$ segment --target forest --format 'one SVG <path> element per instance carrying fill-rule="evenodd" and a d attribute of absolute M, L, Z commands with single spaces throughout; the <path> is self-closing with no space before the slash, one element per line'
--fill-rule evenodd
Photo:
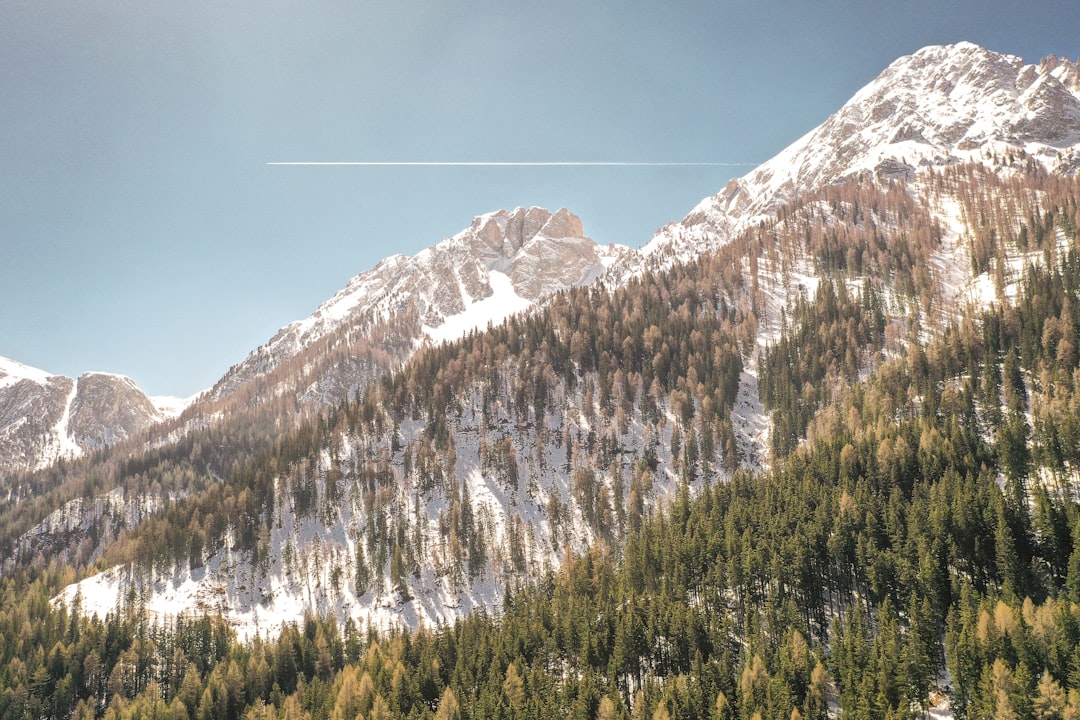
<path fill-rule="evenodd" d="M 569 398 L 589 397 L 603 429 L 647 417 L 678 419 L 663 454 L 679 484 L 670 503 L 645 513 L 632 497 L 658 466 L 647 444 L 614 454 L 619 432 L 567 445 L 568 465 L 595 472 L 574 483 L 575 501 L 592 508 L 593 542 L 554 571 L 510 584 L 499 608 L 419 631 L 382 629 L 314 614 L 264 636 L 241 641 L 220 617 L 153 615 L 134 585 L 117 611 L 98 619 L 51 599 L 91 568 L 37 557 L 0 578 L 0 718 L 173 718 L 177 720 L 438 718 L 853 719 L 922 717 L 946 700 L 955 718 L 1080 718 L 1080 508 L 1076 476 L 1080 455 L 1078 182 L 1029 172 L 1007 181 L 969 165 L 935 175 L 927 192 L 954 198 L 978 232 L 968 239 L 973 271 L 992 275 L 997 299 L 988 305 L 945 303 L 948 287 L 927 260 L 945 235 L 904 192 L 855 183 L 809 198 L 712 256 L 641 277 L 622 289 L 571 290 L 542 312 L 428 351 L 348 401 L 238 461 L 225 481 L 192 493 L 112 544 L 103 562 L 145 565 L 203 561 L 226 537 L 257 557 L 278 477 L 287 477 L 291 506 L 325 513 L 326 477 L 313 487 L 304 469 L 341 436 L 395 437 L 395 428 L 422 420 L 423 436 L 393 449 L 414 478 L 451 485 L 452 424 L 475 388 L 495 388 L 474 409 L 536 426 Z M 761 399 L 773 425 L 770 467 L 757 472 L 741 469 L 730 420 L 736 393 L 767 306 L 763 278 L 808 257 L 823 279 L 789 306 L 755 361 Z M 365 567 L 392 576 L 410 572 L 409 542 L 389 525 L 377 531 Z M 516 450 L 494 434 L 482 452 L 486 467 L 509 483 L 522 481 Z M 451 521 L 464 568 L 493 549 L 477 546 L 471 518 L 458 514 Z M 631 481 L 617 493 L 597 488 L 617 454 Z M 375 504 L 386 476 L 375 463 L 358 474 Z"/>

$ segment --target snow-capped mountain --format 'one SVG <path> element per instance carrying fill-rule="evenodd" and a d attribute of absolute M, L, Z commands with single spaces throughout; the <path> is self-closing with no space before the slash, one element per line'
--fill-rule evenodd
<path fill-rule="evenodd" d="M 0 357 L 0 475 L 43 467 L 63 458 L 72 458 L 127 438 L 144 430 L 151 425 L 175 414 L 182 408 L 173 402 L 156 403 L 148 397 L 128 378 L 115 374 L 91 372 L 74 379 L 49 373 Z"/>
<path fill-rule="evenodd" d="M 206 401 L 222 400 L 260 379 L 267 378 L 291 359 L 304 356 L 305 370 L 273 380 L 279 394 L 282 385 L 292 385 L 303 397 L 334 405 L 387 368 L 375 362 L 358 367 L 339 358 L 326 364 L 334 349 L 377 336 L 379 348 L 393 364 L 405 359 L 424 342 L 450 340 L 524 310 L 560 290 L 592 282 L 631 250 L 616 245 L 600 246 L 585 236 L 581 220 L 565 208 L 553 213 L 538 207 L 503 210 L 476 217 L 467 229 L 413 256 L 393 255 L 358 276 L 307 318 L 287 325 L 223 377 L 208 394 Z"/>
<path fill-rule="evenodd" d="M 375 404 L 356 414 L 312 454 L 275 464 L 267 494 L 275 498 L 251 552 L 237 541 L 234 526 L 212 550 L 144 574 L 123 566 L 82 582 L 82 607 L 104 612 L 131 582 L 145 582 L 151 609 L 167 613 L 194 606 L 221 613 L 249 631 L 294 619 L 311 608 L 380 624 L 442 622 L 499 600 L 504 586 L 558 566 L 565 554 L 628 527 L 619 511 L 664 506 L 686 476 L 689 439 L 710 436 L 713 457 L 749 461 L 767 454 L 771 428 L 757 396 L 758 356 L 781 333 L 783 315 L 827 278 L 859 291 L 870 286 L 880 299 L 887 347 L 864 351 L 866 372 L 888 352 L 900 353 L 928 327 L 943 327 L 962 303 L 989 303 L 1016 290 L 1019 269 L 1043 254 L 1011 240 L 1049 194 L 1042 179 L 1076 174 L 1080 166 L 1080 73 L 1072 62 L 1051 58 L 1036 66 L 965 43 L 925 49 L 897 61 L 825 122 L 768 162 L 696 206 L 681 222 L 664 227 L 642 251 L 594 246 L 568 211 L 517 210 L 478 217 L 469 229 L 411 258 L 394 256 L 358 277 L 308 319 L 288 326 L 223 378 L 210 397 L 223 401 L 256 383 L 309 398 L 341 398 L 363 382 L 351 344 L 370 336 L 380 338 L 382 365 L 366 360 L 368 373 L 403 362 L 426 343 L 456 337 L 531 306 L 555 290 L 589 282 L 603 274 L 608 287 L 648 281 L 649 291 L 604 308 L 611 322 L 679 289 L 679 282 L 645 277 L 647 269 L 664 270 L 691 284 L 711 273 L 694 292 L 710 293 L 708 317 L 725 316 L 716 333 L 717 357 L 739 357 L 727 367 L 738 388 L 711 404 L 724 429 L 706 432 L 698 422 L 705 402 L 689 400 L 698 384 L 662 388 L 660 382 L 633 384 L 624 365 L 642 358 L 663 367 L 675 343 L 649 327 L 608 350 L 601 370 L 561 379 L 543 372 L 553 356 L 588 356 L 590 338 L 562 315 L 533 356 L 513 357 L 459 388 L 436 423 L 420 409 L 421 385 L 437 378 L 413 374 L 414 385 L 393 395 L 413 404 L 408 412 Z M 1001 211 L 994 220 L 1001 241 L 982 238 L 978 202 Z M 480 351 L 447 370 L 433 361 L 424 369 L 449 376 L 489 359 Z M 614 395 L 624 398 L 620 420 L 603 416 Z M 813 246 L 833 232 L 838 251 Z M 1051 245 L 1075 241 L 1056 229 Z M 462 550 L 475 540 L 484 551 Z"/>
<path fill-rule="evenodd" d="M 682 221 L 663 228 L 642 251 L 648 263 L 663 263 L 665 258 L 686 258 L 713 247 L 774 214 L 780 208 L 804 195 L 866 172 L 879 179 L 913 179 L 917 172 L 972 161 L 992 165 L 1032 158 L 1051 173 L 1072 174 L 1080 170 L 1080 67 L 1067 59 L 1048 57 L 1036 65 L 1026 64 L 1018 57 L 996 53 L 969 42 L 945 46 L 930 46 L 895 61 L 832 116 L 746 176 L 733 180 L 719 193 L 700 202 Z"/>

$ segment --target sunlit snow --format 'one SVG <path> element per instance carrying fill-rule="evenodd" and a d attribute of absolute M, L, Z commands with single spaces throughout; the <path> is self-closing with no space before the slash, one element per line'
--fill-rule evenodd
<path fill-rule="evenodd" d="M 45 383 L 52 375 L 42 370 L 28 366 L 13 360 L 0 356 L 0 388 L 12 385 L 22 380 L 30 380 L 37 383 Z"/>
<path fill-rule="evenodd" d="M 524 311 L 534 304 L 516 294 L 510 277 L 501 272 L 491 271 L 488 278 L 493 293 L 485 298 L 475 301 L 462 312 L 449 317 L 440 325 L 433 328 L 424 326 L 424 333 L 436 343 L 456 339 L 466 335 L 473 330 L 483 330 L 490 324 L 496 324 L 516 313 Z"/>

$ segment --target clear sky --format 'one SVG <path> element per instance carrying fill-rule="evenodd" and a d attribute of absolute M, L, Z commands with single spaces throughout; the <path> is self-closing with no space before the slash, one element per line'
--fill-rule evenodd
<path fill-rule="evenodd" d="M 638 246 L 749 167 L 280 167 L 271 161 L 578 161 L 761 162 L 818 124 L 895 59 L 927 45 L 967 40 L 1035 62 L 1046 54 L 1080 57 L 1080 4 L 1075 1 L 915 0 L 901 2 L 724 0 L 689 2 L 365 0 L 0 0 L 0 355 L 71 377 L 93 369 L 127 374 L 151 394 L 188 395 L 205 388 L 286 323 L 305 317 L 355 275 L 391 253 L 414 253 L 465 228 L 476 214 L 522 205 L 571 208 L 594 240 Z"/>

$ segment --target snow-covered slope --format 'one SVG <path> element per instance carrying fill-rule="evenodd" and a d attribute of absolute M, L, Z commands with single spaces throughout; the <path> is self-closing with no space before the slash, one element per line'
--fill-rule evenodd
<path fill-rule="evenodd" d="M 266 378 L 290 360 L 316 349 L 320 352 L 344 345 L 377 329 L 388 338 L 385 349 L 400 362 L 427 339 L 436 342 L 454 338 L 528 308 L 559 290 L 592 282 L 618 260 L 632 253 L 627 247 L 599 246 L 585 235 L 580 219 L 564 208 L 554 213 L 540 207 L 493 212 L 475 218 L 469 228 L 413 256 L 393 255 L 357 276 L 309 317 L 285 326 L 270 340 L 229 371 L 207 396 L 208 402 L 223 399 L 259 379 Z M 349 394 L 371 377 L 351 378 L 308 377 L 310 385 L 339 387 Z M 342 399 L 343 393 L 331 393 L 324 400 L 332 405 Z M 338 363 L 323 373 L 334 373 L 341 369 Z M 305 358 L 309 365 L 319 364 L 317 359 Z"/>
<path fill-rule="evenodd" d="M 0 475 L 43 467 L 63 458 L 71 458 L 129 437 L 170 416 L 170 412 L 158 408 L 128 377 L 105 373 L 86 373 L 76 380 L 52 374 L 0 357 Z"/>
<path fill-rule="evenodd" d="M 663 228 L 642 251 L 647 263 L 661 264 L 674 258 L 688 258 L 711 248 L 764 219 L 771 219 L 779 208 L 811 192 L 865 172 L 880 180 L 913 179 L 918 172 L 967 161 L 998 165 L 1032 157 L 1051 173 L 1072 174 L 1080 170 L 1080 68 L 1068 60 L 1049 56 L 1036 66 L 967 42 L 944 46 L 931 46 L 897 60 L 827 120 L 746 176 L 731 181 L 721 192 L 700 202 L 682 221 Z"/>
<path fill-rule="evenodd" d="M 679 486 L 678 460 L 669 451 L 679 423 L 666 401 L 659 407 L 660 422 L 635 408 L 621 425 L 602 421 L 591 390 L 552 388 L 551 408 L 539 422 L 525 422 L 512 407 L 507 381 L 521 372 L 511 361 L 488 379 L 467 389 L 457 400 L 466 409 L 449 417 L 451 454 L 431 454 L 430 425 L 421 419 L 402 422 L 394 432 L 348 432 L 334 438 L 318 458 L 300 463 L 273 481 L 271 517 L 264 519 L 255 554 L 238 546 L 231 529 L 220 547 L 194 567 L 186 556 L 176 564 L 143 569 L 134 564 L 117 566 L 68 587 L 61 597 L 70 604 L 78 594 L 82 611 L 105 616 L 137 586 L 150 612 L 163 618 L 197 611 L 221 615 L 245 638 L 257 633 L 277 634 L 282 624 L 297 621 L 310 611 L 359 621 L 362 627 L 432 627 L 459 619 L 471 611 L 499 606 L 506 588 L 540 577 L 559 566 L 567 552 L 582 553 L 596 540 L 622 537 L 633 511 L 606 509 L 609 497 L 622 509 L 625 495 L 639 493 L 638 517 L 670 503 Z M 587 445 L 611 446 L 609 466 L 594 465 L 587 457 Z M 653 453 L 654 476 L 632 465 L 647 450 Z M 49 521 L 72 524 L 69 513 Z M 389 428 L 389 413 L 376 422 Z"/>

